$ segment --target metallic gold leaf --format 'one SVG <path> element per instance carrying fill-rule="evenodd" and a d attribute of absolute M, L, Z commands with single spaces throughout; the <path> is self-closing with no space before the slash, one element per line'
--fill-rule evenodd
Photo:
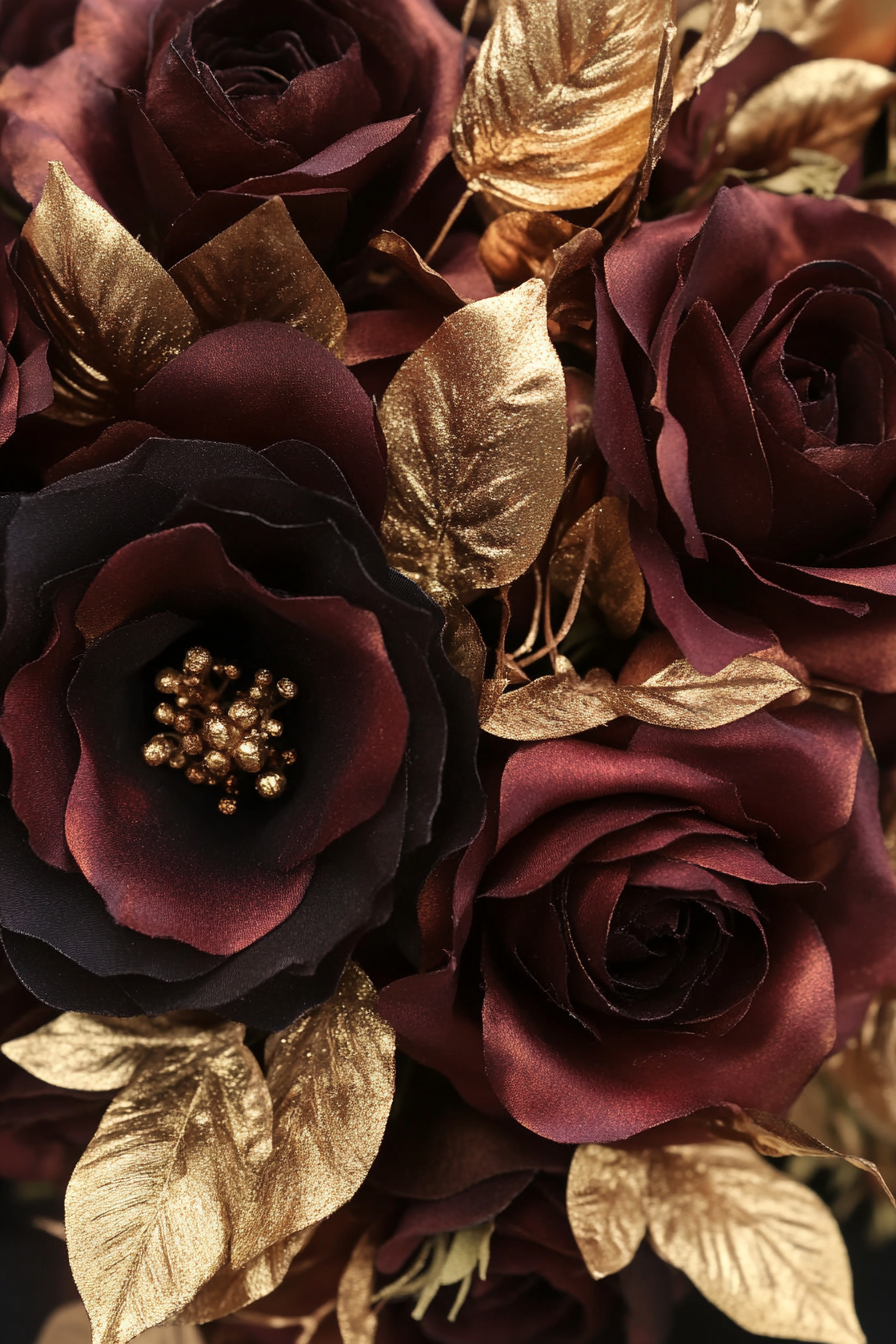
<path fill-rule="evenodd" d="M 811 150 L 848 163 L 855 158 L 883 103 L 896 91 L 896 77 L 884 68 L 864 61 L 830 58 L 793 66 L 753 94 L 734 114 L 727 127 L 723 162 L 749 167 L 763 167 L 773 172 L 789 165 L 791 150 Z"/>
<path fill-rule="evenodd" d="M 351 1255 L 339 1282 L 336 1305 L 337 1321 L 343 1344 L 372 1344 L 376 1337 L 378 1320 L 376 1313 L 372 1309 L 372 1303 L 378 1242 L 369 1228 L 362 1234 Z"/>
<path fill-rule="evenodd" d="M 660 726 L 688 729 L 717 727 L 743 717 L 800 687 L 801 683 L 787 670 L 757 657 L 739 658 L 719 673 L 708 675 L 696 672 L 686 660 L 678 660 L 637 687 L 617 685 L 604 669 L 593 669 L 582 680 L 570 669 L 537 680 L 501 696 L 489 717 L 480 721 L 483 729 L 493 735 L 514 740 L 545 740 L 585 732 L 625 715 Z"/>
<path fill-rule="evenodd" d="M 206 1032 L 204 1048 L 151 1051 L 127 1086 L 111 1104 L 74 1172 L 66 1194 L 66 1228 L 71 1267 L 94 1328 L 94 1344 L 123 1344 L 182 1310 L 225 1263 L 235 1217 L 245 1200 L 247 1162 L 265 1152 L 265 1135 L 258 1117 L 264 1114 L 266 1094 L 263 1077 L 251 1053 L 242 1045 L 243 1027 L 228 1023 Z"/>
<path fill-rule="evenodd" d="M 862 1344 L 864 1337 L 854 1312 L 849 1260 L 837 1223 L 823 1202 L 811 1190 L 780 1173 L 742 1144 L 697 1144 L 653 1150 L 650 1155 L 648 1214 L 651 1242 L 660 1256 L 685 1273 L 706 1298 L 743 1328 L 754 1333 L 825 1344 Z"/>
<path fill-rule="evenodd" d="M 562 367 L 547 333 L 545 285 L 535 279 L 496 298 L 475 302 L 446 318 L 439 330 L 405 362 L 386 391 L 379 413 L 389 453 L 389 486 L 381 534 L 391 563 L 426 588 L 441 587 L 460 597 L 510 583 L 527 569 L 542 548 L 563 490 L 566 453 L 565 387 Z"/>
<path fill-rule="evenodd" d="M 762 1111 L 746 1109 L 732 1112 L 730 1120 L 717 1122 L 715 1128 L 729 1136 L 742 1135 L 760 1155 L 773 1158 L 801 1156 L 831 1160 L 842 1160 L 871 1176 L 895 1208 L 896 1200 L 878 1167 L 873 1161 L 861 1156 L 843 1152 L 824 1143 L 791 1121 Z"/>
<path fill-rule="evenodd" d="M 759 29 L 762 18 L 758 0 L 711 0 L 688 11 L 679 24 L 679 33 L 698 27 L 702 34 L 678 65 L 674 81 L 673 110 L 696 93 L 715 71 L 732 61 L 748 44 Z"/>
<path fill-rule="evenodd" d="M 183 1015 L 165 1015 L 150 1019 L 144 1017 L 126 1018 L 97 1017 L 73 1012 L 62 1014 L 26 1037 L 15 1039 L 0 1047 L 5 1055 L 34 1076 L 55 1086 L 77 1090 L 112 1090 L 125 1086 L 151 1050 L 168 1050 L 176 1042 L 181 1049 L 188 1051 L 203 1047 L 208 1039 L 208 1030 L 182 1021 Z"/>
<path fill-rule="evenodd" d="M 820 57 L 839 56 L 872 61 L 888 68 L 896 57 L 896 8 L 887 0 L 762 0 L 762 26 L 784 32 L 791 40 Z"/>
<path fill-rule="evenodd" d="M 628 525 L 628 507 L 626 501 L 613 496 L 607 496 L 593 506 L 564 533 L 550 560 L 549 574 L 552 585 L 567 596 L 572 594 L 580 577 L 590 539 L 590 556 L 585 577 L 584 594 L 603 613 L 610 631 L 619 638 L 628 638 L 635 633 L 643 615 L 645 600 L 644 580 L 631 548 Z"/>
<path fill-rule="evenodd" d="M 553 251 L 569 241 L 581 231 L 580 227 L 555 215 L 543 212 L 527 210 L 510 212 L 500 215 L 488 225 L 479 243 L 479 256 L 486 268 L 495 280 L 506 286 L 518 285 L 533 277 L 549 282 L 556 265 Z"/>
<path fill-rule="evenodd" d="M 88 1315 L 80 1301 L 56 1309 L 46 1320 L 35 1344 L 91 1344 L 91 1328 Z M 202 1334 L 192 1326 L 176 1324 L 168 1324 L 154 1328 L 141 1335 L 135 1344 L 204 1344 Z"/>
<path fill-rule="evenodd" d="M 516 209 L 563 210 L 594 205 L 609 195 L 640 166 L 648 147 L 656 72 L 672 6 L 654 0 L 503 0 L 466 84 L 452 130 L 452 145 L 457 166 L 472 188 Z"/>
<path fill-rule="evenodd" d="M 643 1155 L 600 1145 L 582 1145 L 577 1148 L 570 1167 L 567 1185 L 567 1210 L 571 1227 L 590 1274 L 597 1280 L 619 1271 L 630 1263 L 647 1231 L 646 1200 L 648 1167 Z"/>
<path fill-rule="evenodd" d="M 177 1321 L 182 1324 L 201 1324 L 230 1314 L 266 1296 L 280 1285 L 294 1259 L 315 1233 L 316 1223 L 285 1240 L 267 1248 L 264 1252 L 241 1269 L 235 1270 L 228 1262 L 202 1288 L 190 1304 L 178 1314 Z"/>
<path fill-rule="evenodd" d="M 347 327 L 346 312 L 340 296 L 299 235 L 281 199 L 275 196 L 171 268 L 171 275 L 207 331 L 248 321 L 261 320 L 279 322 L 298 328 L 341 357 L 344 352 Z"/>
<path fill-rule="evenodd" d="M 23 227 L 17 265 L 53 338 L 51 359 L 56 397 L 50 413 L 71 423 L 88 424 L 117 415 L 129 416 L 134 393 L 164 365 L 201 335 L 201 328 L 180 290 L 168 274 L 111 215 L 73 184 L 60 163 L 52 163 L 42 198 Z"/>
<path fill-rule="evenodd" d="M 391 231 L 384 231 L 370 241 L 369 246 L 392 260 L 397 266 L 418 283 L 445 313 L 451 313 L 462 307 L 465 301 L 440 274 L 429 265 L 409 242 L 398 234 Z"/>
<path fill-rule="evenodd" d="M 478 700 L 483 686 L 487 656 L 487 648 L 475 619 L 463 604 L 451 594 L 437 589 L 431 591 L 431 595 L 444 607 L 446 620 L 443 642 L 447 654 L 455 668 L 470 680 Z"/>
<path fill-rule="evenodd" d="M 324 1219 L 349 1200 L 366 1178 L 379 1149 L 394 1094 L 394 1032 L 375 1011 L 376 992 L 367 975 L 350 962 L 334 997 L 267 1042 L 267 1084 L 273 1105 L 273 1149 L 271 1159 L 260 1171 L 258 1186 L 234 1233 L 231 1262 L 236 1270 L 249 1264 L 269 1247 Z"/>

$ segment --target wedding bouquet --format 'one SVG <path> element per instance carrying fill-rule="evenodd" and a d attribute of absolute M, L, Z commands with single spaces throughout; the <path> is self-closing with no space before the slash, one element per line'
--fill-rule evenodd
<path fill-rule="evenodd" d="M 829 1344 L 862 1341 L 838 1219 L 865 1201 L 875 1235 L 896 1233 L 888 1182 L 896 1166 L 896 292 L 896 4 L 850 0 L 485 0 L 126 0 L 12 0 L 1 9 L 0 534 L 2 538 L 0 909 L 3 945 L 0 1173 L 66 1182 L 67 1253 L 98 1344 L 125 1344 L 163 1321 L 200 1326 L 216 1344 L 662 1344 L 690 1284 L 750 1332 Z"/>

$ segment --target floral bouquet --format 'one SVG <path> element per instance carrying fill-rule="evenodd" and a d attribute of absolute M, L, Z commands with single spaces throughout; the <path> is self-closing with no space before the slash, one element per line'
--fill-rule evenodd
<path fill-rule="evenodd" d="M 224 1344 L 662 1344 L 691 1285 L 748 1332 L 824 1344 L 861 1342 L 839 1219 L 860 1206 L 873 1237 L 896 1234 L 896 877 L 896 53 L 893 0 L 707 0 L 353 0 L 9 0 L 0 11 L 2 712 L 0 1172 L 67 1183 L 64 1236 L 95 1344 L 127 1344 L 158 1324 Z"/>

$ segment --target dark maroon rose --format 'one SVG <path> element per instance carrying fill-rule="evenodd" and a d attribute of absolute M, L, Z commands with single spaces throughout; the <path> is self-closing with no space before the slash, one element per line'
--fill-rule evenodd
<path fill-rule="evenodd" d="M 380 1005 L 412 1056 L 448 1075 L 472 1105 L 505 1111 L 536 1132 L 561 1142 L 615 1141 L 706 1107 L 729 1102 L 771 1111 L 786 1109 L 841 1035 L 857 1029 L 869 992 L 893 975 L 896 889 L 881 836 L 876 771 L 857 731 L 843 714 L 809 701 L 793 709 L 759 712 L 726 727 L 698 732 L 620 726 L 597 741 L 565 740 L 522 746 L 492 772 L 486 826 L 462 859 L 442 865 L 425 887 L 418 905 L 424 940 L 421 973 L 386 986 Z"/>
<path fill-rule="evenodd" d="M 182 256 L 274 194 L 282 196 L 307 243 L 317 252 L 330 252 L 348 220 L 347 249 L 356 248 L 381 227 L 401 215 L 448 151 L 448 132 L 462 86 L 462 38 L 429 0 L 238 0 L 81 0 L 76 13 L 73 45 L 36 69 L 16 68 L 7 76 L 0 98 L 8 123 L 2 140 L 11 184 L 29 202 L 38 199 L 49 159 L 61 158 L 73 179 L 144 233 L 136 187 L 138 182 L 156 230 L 168 240 L 168 257 Z"/>
<path fill-rule="evenodd" d="M 720 192 L 706 218 L 695 213 L 641 226 L 608 252 L 597 290 L 597 357 L 594 433 L 611 469 L 631 496 L 632 543 L 649 585 L 654 612 L 695 667 L 708 672 L 777 641 L 814 674 L 882 692 L 896 689 L 896 315 L 896 229 L 838 202 L 782 197 L 741 186 Z"/>
<path fill-rule="evenodd" d="M 396 895 L 408 901 L 434 858 L 464 843 L 478 823 L 479 793 L 473 758 L 477 725 L 468 685 L 448 664 L 440 644 L 441 614 L 415 586 L 393 572 L 334 464 L 309 444 L 286 443 L 260 453 L 230 444 L 152 440 L 118 463 L 78 474 L 8 507 L 5 534 L 6 621 L 0 643 L 0 673 L 5 691 L 0 730 L 11 758 L 11 787 L 0 817 L 3 882 L 0 913 L 7 953 L 18 976 L 38 997 L 59 1008 L 124 1015 L 184 1007 L 209 1009 L 273 1030 L 328 995 L 358 937 L 389 918 Z M 214 656 L 186 667 L 193 681 L 177 680 L 190 649 L 207 649 Z"/>
<path fill-rule="evenodd" d="M 0 476 L 4 475 L 10 450 L 6 446 L 22 420 L 32 416 L 48 407 L 53 398 L 52 380 L 47 358 L 48 338 L 23 310 L 2 245 L 10 240 L 11 227 L 0 222 Z"/>
<path fill-rule="evenodd" d="M 67 1180 L 80 1156 L 96 1129 L 112 1093 L 102 1094 L 61 1089 L 38 1079 L 0 1054 L 0 1176 L 6 1179 L 63 1182 Z M 32 996 L 13 974 L 5 957 L 0 952 L 0 1044 L 27 1035 L 52 1019 L 56 1014 Z"/>

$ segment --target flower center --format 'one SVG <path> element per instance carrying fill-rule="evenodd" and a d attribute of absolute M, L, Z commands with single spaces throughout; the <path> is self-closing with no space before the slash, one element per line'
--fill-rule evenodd
<path fill-rule="evenodd" d="M 280 738 L 283 729 L 274 712 L 297 695 L 297 686 L 286 676 L 276 681 L 268 669 L 256 671 L 251 688 L 225 698 L 228 688 L 242 676 L 238 666 L 216 662 L 207 649 L 197 646 L 187 652 L 181 672 L 167 667 L 156 676 L 155 688 L 171 698 L 157 705 L 153 715 L 168 731 L 155 735 L 143 748 L 144 761 L 153 768 L 165 764 L 183 772 L 189 783 L 224 788 L 217 807 L 224 815 L 233 815 L 237 809 L 238 777 L 241 772 L 255 775 L 255 789 L 265 800 L 281 796 L 287 785 L 285 767 L 295 763 L 296 752 L 278 749 L 272 740 Z"/>

